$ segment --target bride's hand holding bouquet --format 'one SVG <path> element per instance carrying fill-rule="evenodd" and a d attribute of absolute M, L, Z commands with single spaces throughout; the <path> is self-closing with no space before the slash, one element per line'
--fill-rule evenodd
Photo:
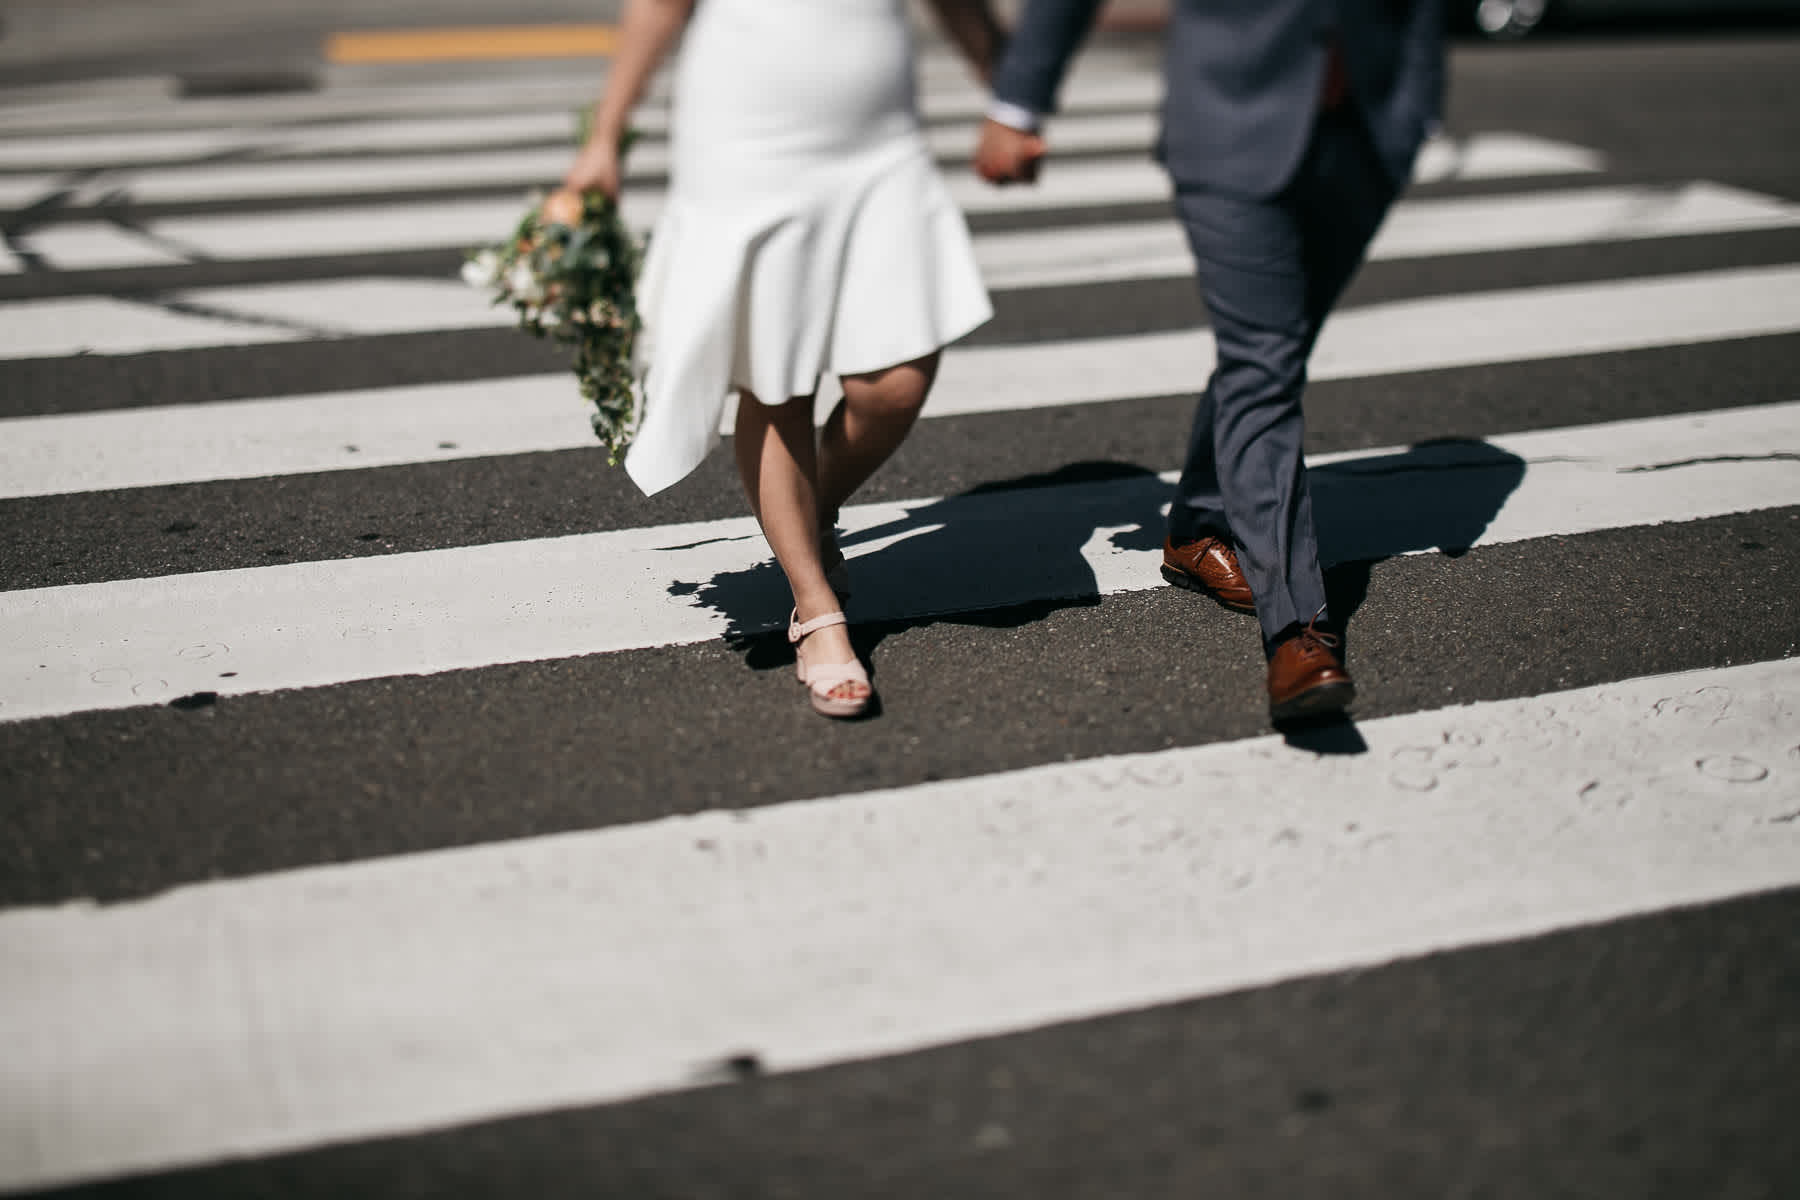
<path fill-rule="evenodd" d="M 633 294 L 643 247 L 625 226 L 619 208 L 621 146 L 618 139 L 589 136 L 566 176 L 564 185 L 528 208 L 509 239 L 471 252 L 462 271 L 465 282 L 492 292 L 494 303 L 513 306 L 520 330 L 574 349 L 573 369 L 580 394 L 594 407 L 589 419 L 611 462 L 617 464 L 637 429 L 639 410 L 634 352 L 641 326 Z"/>
<path fill-rule="evenodd" d="M 562 191 L 577 194 L 595 191 L 617 204 L 620 196 L 621 184 L 621 147 L 619 138 L 596 131 L 587 138 L 565 175 Z"/>

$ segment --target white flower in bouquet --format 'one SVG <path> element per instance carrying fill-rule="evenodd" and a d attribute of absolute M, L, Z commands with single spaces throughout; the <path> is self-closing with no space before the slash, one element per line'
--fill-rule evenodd
<path fill-rule="evenodd" d="M 513 265 L 506 275 L 505 281 L 507 289 L 514 298 L 531 305 L 536 305 L 544 299 L 545 293 L 544 288 L 528 260 L 521 260 Z"/>
<path fill-rule="evenodd" d="M 501 271 L 499 254 L 490 249 L 481 251 L 470 257 L 463 265 L 461 274 L 464 282 L 470 286 L 478 288 L 490 288 L 498 282 Z"/>

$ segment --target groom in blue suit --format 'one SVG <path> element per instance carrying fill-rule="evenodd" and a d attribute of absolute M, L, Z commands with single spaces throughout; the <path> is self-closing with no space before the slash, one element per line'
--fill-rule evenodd
<path fill-rule="evenodd" d="M 1173 182 L 1175 207 L 1191 246 L 1217 347 L 1217 364 L 1197 407 L 1184 468 L 1170 512 L 1163 567 L 1164 578 L 1259 618 L 1266 653 L 1271 716 L 1278 722 L 1341 711 L 1355 696 L 1326 600 L 1302 455 L 1302 399 L 1308 358 L 1327 316 L 1410 174 L 1419 146 L 1440 117 L 1444 87 L 1443 0 L 1171 0 L 1162 127 L 1156 151 Z M 1053 104 L 1071 56 L 1090 28 L 1103 0 L 1028 0 L 992 79 L 993 97 L 976 156 L 977 171 L 994 183 L 1031 182 L 1046 148 L 1037 128 Z"/>

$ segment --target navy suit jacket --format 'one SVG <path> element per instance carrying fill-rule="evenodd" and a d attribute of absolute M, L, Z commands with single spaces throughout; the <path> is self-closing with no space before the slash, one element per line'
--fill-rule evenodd
<path fill-rule="evenodd" d="M 1166 43 L 1166 87 L 1158 152 L 1176 184 L 1263 198 L 1280 190 L 1293 175 L 1309 141 L 1325 73 L 1328 36 L 1335 36 L 1343 52 L 1352 100 L 1397 187 L 1405 184 L 1422 140 L 1441 118 L 1444 87 L 1443 0 L 1174 0 Z M 1073 54 L 1104 0 L 1027 0 L 993 81 L 996 98 L 1042 113 L 1054 112 L 1056 93 Z"/>

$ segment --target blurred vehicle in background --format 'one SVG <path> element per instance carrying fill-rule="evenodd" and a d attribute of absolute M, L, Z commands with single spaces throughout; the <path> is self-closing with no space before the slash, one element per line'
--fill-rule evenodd
<path fill-rule="evenodd" d="M 1494 40 L 1516 40 L 1542 27 L 1547 20 L 1612 17 L 1745 16 L 1760 14 L 1800 15 L 1800 0 L 1447 0 L 1452 18 L 1462 27 Z"/>

